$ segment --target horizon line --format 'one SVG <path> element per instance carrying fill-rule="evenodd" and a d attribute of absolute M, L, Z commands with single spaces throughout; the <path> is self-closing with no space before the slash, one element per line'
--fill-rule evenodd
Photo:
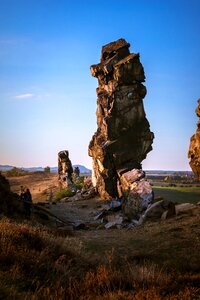
<path fill-rule="evenodd" d="M 188 169 L 180 170 L 176 169 L 178 170 L 170 169 L 142 169 L 145 171 L 164 171 L 168 172 L 166 171 L 177 172 L 192 172 L 194 171 Z M 48 166 L 51 168 L 55 168 L 58 166 L 51 166 L 47 165 L 43 167 L 44 166 L 30 166 L 26 167 L 22 166 L 16 166 L 8 164 L 0 164 L 0 166 L 6 166 L 20 168 L 43 168 L 43 169 Z M 78 163 L 74 164 L 71 165 L 75 166 L 73 165 L 80 165 L 88 169 L 92 170 L 92 168 L 90 168 L 82 164 Z"/>

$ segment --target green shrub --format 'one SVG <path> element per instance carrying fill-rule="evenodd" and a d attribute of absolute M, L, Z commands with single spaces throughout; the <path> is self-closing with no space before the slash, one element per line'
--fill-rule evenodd
<path fill-rule="evenodd" d="M 73 176 L 74 188 L 77 190 L 81 190 L 83 187 L 84 180 L 84 176 L 81 176 L 77 177 Z"/>
<path fill-rule="evenodd" d="M 80 176 L 77 181 L 77 183 L 82 183 L 83 184 L 84 183 L 84 179 L 85 177 L 84 176 Z"/>
<path fill-rule="evenodd" d="M 77 190 L 81 190 L 83 186 L 84 180 L 84 176 L 82 176 L 78 177 L 75 181 L 74 179 L 75 186 Z"/>
<path fill-rule="evenodd" d="M 83 184 L 81 183 L 77 183 L 75 184 L 76 190 L 81 190 L 83 186 Z"/>
<path fill-rule="evenodd" d="M 74 191 L 71 190 L 73 189 L 63 189 L 61 190 L 56 194 L 55 199 L 57 201 L 61 200 L 63 198 L 68 197 L 72 197 L 74 195 Z"/>
<path fill-rule="evenodd" d="M 73 178 L 74 183 L 77 184 L 82 184 L 83 186 L 84 180 L 84 176 L 79 176 L 81 177 L 77 177 Z"/>

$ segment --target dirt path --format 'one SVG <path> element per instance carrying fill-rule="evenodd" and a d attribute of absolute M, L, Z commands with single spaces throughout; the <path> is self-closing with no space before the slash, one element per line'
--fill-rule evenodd
<path fill-rule="evenodd" d="M 97 215 L 105 201 L 103 201 L 98 198 L 94 198 L 87 200 L 79 200 L 73 201 L 69 198 L 66 202 L 62 203 L 58 203 L 54 205 L 52 204 L 49 209 L 51 213 L 64 220 L 76 223 L 92 224 L 98 224 L 98 221 L 95 221 L 94 218 Z"/>

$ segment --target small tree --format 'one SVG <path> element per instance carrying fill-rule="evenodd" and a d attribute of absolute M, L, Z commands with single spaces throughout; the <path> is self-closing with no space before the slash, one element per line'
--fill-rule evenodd
<path fill-rule="evenodd" d="M 47 165 L 44 169 L 44 173 L 49 174 L 50 174 L 50 167 L 48 166 Z"/>

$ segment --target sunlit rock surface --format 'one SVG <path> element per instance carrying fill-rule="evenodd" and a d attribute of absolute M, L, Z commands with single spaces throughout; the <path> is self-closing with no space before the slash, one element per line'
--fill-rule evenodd
<path fill-rule="evenodd" d="M 191 137 L 190 141 L 190 145 L 188 155 L 188 157 L 190 160 L 189 164 L 197 179 L 198 180 L 200 180 L 200 119 L 199 120 L 197 123 L 197 129 L 195 134 Z M 198 101 L 198 106 L 196 110 L 196 116 L 200 118 L 200 98 Z"/>
<path fill-rule="evenodd" d="M 124 181 L 119 180 L 123 174 L 134 169 L 141 169 L 141 162 L 145 159 L 148 152 L 152 150 L 152 144 L 154 136 L 150 129 L 149 123 L 146 117 L 143 104 L 143 99 L 146 94 L 146 87 L 142 84 L 145 80 L 144 70 L 140 60 L 139 54 L 130 53 L 129 49 L 130 45 L 124 39 L 120 39 L 102 47 L 101 59 L 99 64 L 93 65 L 90 68 L 92 75 L 98 79 L 97 96 L 97 110 L 96 112 L 98 128 L 89 145 L 89 154 L 93 159 L 93 182 L 102 198 L 106 199 L 120 197 L 123 190 L 122 186 Z"/>

